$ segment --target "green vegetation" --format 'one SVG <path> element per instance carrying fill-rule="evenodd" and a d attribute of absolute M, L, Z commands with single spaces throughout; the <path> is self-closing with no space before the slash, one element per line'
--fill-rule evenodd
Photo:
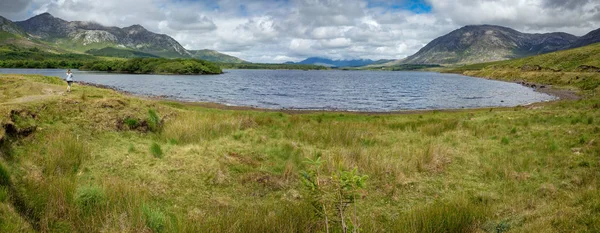
<path fill-rule="evenodd" d="M 249 63 L 245 61 L 236 57 L 220 53 L 216 51 L 212 50 L 205 49 L 203 50 L 190 50 L 191 55 L 193 58 L 210 61 L 212 62 L 231 63 Z"/>
<path fill-rule="evenodd" d="M 214 64 L 206 61 L 193 59 L 177 59 L 155 58 L 135 58 L 126 60 L 118 59 L 106 59 L 84 54 L 59 54 L 43 51 L 37 47 L 29 48 L 23 48 L 12 45 L 0 46 L 0 68 L 77 68 L 87 70 L 130 73 L 141 74 L 218 74 L 222 73 L 221 68 Z M 108 49 L 104 50 L 92 51 L 92 53 L 119 52 L 130 52 L 139 55 L 139 52 L 122 50 L 118 51 Z"/>
<path fill-rule="evenodd" d="M 71 94 L 61 95 L 64 87 L 58 78 L 37 76 L 5 75 L 0 78 L 0 199 L 0 231 L 92 232 L 327 232 L 358 231 L 365 232 L 595 232 L 600 230 L 600 167 L 599 88 L 587 90 L 579 89 L 583 99 L 552 102 L 523 107 L 448 111 L 427 111 L 408 114 L 368 115 L 341 113 L 288 114 L 275 112 L 219 110 L 178 103 L 139 99 L 104 89 L 75 85 Z"/>
<path fill-rule="evenodd" d="M 85 63 L 91 61 L 98 60 L 98 58 L 89 55 L 77 54 L 59 54 L 43 51 L 37 47 L 29 48 L 23 48 L 12 45 L 4 45 L 0 47 L 0 67 L 3 68 L 76 68 L 81 66 Z"/>
<path fill-rule="evenodd" d="M 546 85 L 553 85 L 562 88 L 566 88 L 574 90 L 595 90 L 600 84 L 600 51 L 600 43 L 578 48 L 550 53 L 537 56 L 505 61 L 477 64 L 460 67 L 450 68 L 442 71 L 463 74 L 473 76 L 490 78 L 509 81 L 523 81 Z"/>
<path fill-rule="evenodd" d="M 272 64 L 252 63 L 216 63 L 223 69 L 271 69 L 275 70 L 279 69 L 296 70 L 323 70 L 327 69 L 327 67 L 316 65 L 294 64 Z"/>
<path fill-rule="evenodd" d="M 85 70 L 102 71 L 127 73 L 142 74 L 221 74 L 222 70 L 216 65 L 207 61 L 192 59 L 177 59 L 155 58 L 135 58 L 124 61 L 95 61 L 87 63 L 79 69 Z"/>
<path fill-rule="evenodd" d="M 539 66 L 540 71 L 569 72 L 573 72 L 582 71 L 578 68 L 583 65 L 598 67 L 600 67 L 600 43 L 599 43 L 568 50 L 564 50 L 546 54 L 518 59 L 488 63 L 470 65 L 455 69 L 458 71 L 476 70 L 485 69 L 518 69 L 520 70 L 528 67 Z"/>
<path fill-rule="evenodd" d="M 129 58 L 137 58 L 150 57 L 157 58 L 158 56 L 151 54 L 133 50 L 127 49 L 122 49 L 111 47 L 104 47 L 106 48 L 96 49 L 91 49 L 85 52 L 89 54 L 96 56 L 110 57 Z"/>

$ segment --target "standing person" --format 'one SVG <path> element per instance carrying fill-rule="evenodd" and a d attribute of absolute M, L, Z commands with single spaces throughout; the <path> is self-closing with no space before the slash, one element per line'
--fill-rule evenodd
<path fill-rule="evenodd" d="M 71 91 L 71 87 L 73 82 L 73 75 L 70 69 L 67 69 L 66 78 L 67 84 L 68 84 L 67 88 L 67 92 L 70 92 Z"/>

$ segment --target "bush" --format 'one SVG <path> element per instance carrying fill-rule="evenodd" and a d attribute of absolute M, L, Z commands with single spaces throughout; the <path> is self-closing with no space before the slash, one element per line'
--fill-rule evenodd
<path fill-rule="evenodd" d="M 155 142 L 151 145 L 150 149 L 150 153 L 156 158 L 162 158 L 163 156 L 163 152 L 160 145 Z"/>
<path fill-rule="evenodd" d="M 137 127 L 139 123 L 137 119 L 131 118 L 126 118 L 124 121 L 125 125 L 127 125 L 129 129 L 133 129 Z"/>

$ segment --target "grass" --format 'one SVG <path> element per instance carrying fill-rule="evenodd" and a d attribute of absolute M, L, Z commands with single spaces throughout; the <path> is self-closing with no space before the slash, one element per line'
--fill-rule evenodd
<path fill-rule="evenodd" d="M 62 82 L 54 78 L 35 76 L 2 76 L 0 87 L 3 101 L 11 104 L 0 105 L 0 121 L 3 125 L 11 120 L 11 112 L 35 113 L 35 117 L 24 117 L 16 127 L 37 127 L 33 134 L 4 142 L 2 151 L 10 151 L 10 157 L 3 153 L 0 162 L 0 194 L 5 193 L 0 211 L 0 230 L 33 229 L 37 231 L 98 232 L 326 232 L 325 215 L 331 232 L 340 232 L 342 218 L 351 230 L 357 227 L 364 232 L 593 232 L 600 226 L 600 198 L 597 193 L 600 182 L 600 140 L 598 89 L 588 90 L 581 88 L 583 99 L 539 104 L 524 107 L 446 111 L 427 111 L 408 114 L 368 115 L 336 113 L 289 114 L 274 112 L 221 110 L 140 99 L 86 86 L 75 86 L 74 91 L 87 94 L 84 102 L 80 95 L 53 96 L 35 101 L 12 103 L 14 99 L 45 94 L 42 89 L 63 90 Z M 345 207 L 344 218 L 336 210 L 338 173 L 356 169 L 357 174 L 368 176 L 365 188 L 355 191 L 356 199 Z M 324 163 L 317 170 L 327 213 L 315 211 L 314 194 L 303 185 L 302 172 L 310 169 L 305 160 L 318 158 Z M 152 130 L 138 130 L 145 121 Z"/>
<path fill-rule="evenodd" d="M 163 152 L 160 145 L 154 142 L 150 147 L 150 153 L 156 158 L 162 158 L 163 156 Z"/>

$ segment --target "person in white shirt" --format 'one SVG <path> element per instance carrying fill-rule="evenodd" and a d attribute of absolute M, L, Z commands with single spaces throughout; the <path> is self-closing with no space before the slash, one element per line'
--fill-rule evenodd
<path fill-rule="evenodd" d="M 71 91 L 71 87 L 73 82 L 73 75 L 70 69 L 67 69 L 66 78 L 67 84 L 68 84 L 67 88 L 67 92 L 70 92 Z"/>

